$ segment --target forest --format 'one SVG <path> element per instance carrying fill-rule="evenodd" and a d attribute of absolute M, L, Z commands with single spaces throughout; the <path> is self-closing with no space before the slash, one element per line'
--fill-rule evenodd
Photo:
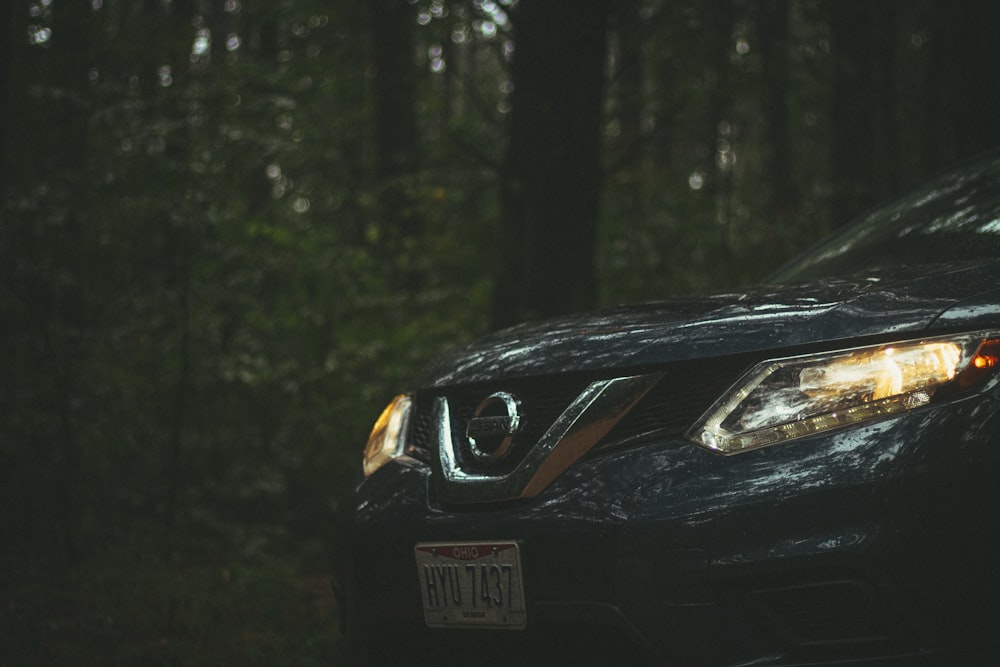
<path fill-rule="evenodd" d="M 345 654 L 334 593 L 341 535 L 366 436 L 380 408 L 438 352 L 501 326 L 576 310 L 725 289 L 760 280 L 827 232 L 883 199 L 955 162 L 1000 146 L 1000 2 L 969 0 L 9 0 L 0 11 L 0 345 L 0 665 L 341 665 Z"/>

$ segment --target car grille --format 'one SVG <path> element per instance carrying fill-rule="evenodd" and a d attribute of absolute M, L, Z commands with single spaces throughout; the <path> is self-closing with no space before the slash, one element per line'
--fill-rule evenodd
<path fill-rule="evenodd" d="M 498 464 L 487 468 L 491 474 L 503 474 L 513 469 L 565 409 L 587 386 L 595 378 L 556 376 L 544 378 L 530 378 L 491 383 L 481 383 L 458 386 L 437 391 L 418 393 L 412 436 L 412 444 L 422 451 L 431 452 L 434 439 L 431 405 L 435 399 L 442 396 L 448 399 L 452 414 L 452 438 L 457 444 L 466 442 L 465 428 L 478 405 L 491 393 L 502 390 L 517 396 L 523 406 L 525 426 L 523 431 L 515 436 L 512 446 L 512 454 Z M 485 468 L 469 458 L 461 460 L 463 468 L 473 472 L 482 472 Z"/>
<path fill-rule="evenodd" d="M 410 441 L 412 454 L 427 460 L 434 454 L 435 437 L 432 405 L 437 398 L 447 398 L 452 414 L 452 437 L 455 443 L 466 443 L 465 428 L 479 403 L 493 392 L 504 391 L 515 395 L 520 400 L 525 418 L 525 429 L 514 438 L 511 454 L 501 463 L 491 465 L 487 470 L 468 456 L 461 461 L 463 469 L 472 472 L 487 472 L 492 475 L 503 474 L 513 469 L 558 417 L 591 382 L 610 377 L 664 372 L 664 377 L 600 442 L 589 455 L 599 455 L 601 450 L 630 444 L 654 437 L 682 435 L 744 371 L 762 358 L 762 352 L 703 360 L 677 362 L 664 367 L 624 370 L 603 374 L 582 374 L 510 379 L 425 390 L 417 394 Z"/>
<path fill-rule="evenodd" d="M 741 361 L 734 369 L 734 362 L 721 363 L 689 362 L 677 363 L 665 369 L 665 376 L 605 437 L 599 446 L 604 448 L 629 444 L 646 437 L 683 434 L 695 423 L 751 363 Z"/>

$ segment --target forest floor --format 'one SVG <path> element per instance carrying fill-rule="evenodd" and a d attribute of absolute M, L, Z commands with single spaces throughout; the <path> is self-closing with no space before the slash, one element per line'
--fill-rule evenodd
<path fill-rule="evenodd" d="M 0 666 L 22 667 L 71 665 L 118 666 L 282 666 L 311 667 L 343 664 L 343 642 L 339 634 L 337 606 L 331 588 L 331 573 L 297 558 L 276 556 L 228 557 L 216 553 L 208 558 L 173 558 L 168 562 L 150 555 L 125 562 L 103 559 L 54 566 L 43 561 L 7 563 L 0 571 Z"/>

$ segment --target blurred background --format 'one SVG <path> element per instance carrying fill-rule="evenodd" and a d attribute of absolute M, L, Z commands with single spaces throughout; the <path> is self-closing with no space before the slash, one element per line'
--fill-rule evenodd
<path fill-rule="evenodd" d="M 360 450 L 380 409 L 435 353 L 503 325 L 571 310 L 729 288 L 762 279 L 783 261 L 874 203 L 954 162 L 1000 144 L 1000 2 L 927 0 L 8 0 L 0 11 L 0 186 L 0 665 L 342 665 L 343 645 L 331 583 L 341 543 L 336 530 L 360 474 Z"/>

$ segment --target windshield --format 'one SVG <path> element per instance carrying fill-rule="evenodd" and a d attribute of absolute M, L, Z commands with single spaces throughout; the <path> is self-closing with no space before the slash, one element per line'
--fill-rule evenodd
<path fill-rule="evenodd" d="M 771 278 L 771 282 L 796 282 L 873 270 L 935 264 L 950 264 L 1000 259 L 1000 156 L 994 156 L 951 172 L 883 207 L 875 210 L 783 268 Z"/>

